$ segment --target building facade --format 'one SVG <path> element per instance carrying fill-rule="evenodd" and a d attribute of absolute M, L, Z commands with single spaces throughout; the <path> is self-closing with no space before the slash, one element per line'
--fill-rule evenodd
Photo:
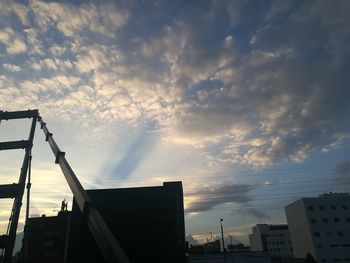
<path fill-rule="evenodd" d="M 251 251 L 263 251 L 268 253 L 272 257 L 284 258 L 288 258 L 293 257 L 293 250 L 289 234 L 288 225 L 283 224 L 279 225 L 258 224 L 251 229 L 253 233 L 249 235 L 249 239 Z"/>
<path fill-rule="evenodd" d="M 285 210 L 295 257 L 305 258 L 308 252 L 319 262 L 350 262 L 350 197 L 349 193 L 329 193 L 312 198 L 302 198 L 285 207 Z"/>
<path fill-rule="evenodd" d="M 97 208 L 127 256 L 131 262 L 140 263 L 145 262 L 152 262 L 156 263 L 161 262 L 178 263 L 185 262 L 185 235 L 184 214 L 182 182 L 165 182 L 163 186 L 128 188 L 88 190 L 87 192 L 90 197 L 95 203 Z M 104 262 L 102 255 L 75 201 L 74 200 L 72 209 L 71 232 L 69 243 L 68 261 L 73 263 L 80 262 L 88 263 L 97 262 Z"/>

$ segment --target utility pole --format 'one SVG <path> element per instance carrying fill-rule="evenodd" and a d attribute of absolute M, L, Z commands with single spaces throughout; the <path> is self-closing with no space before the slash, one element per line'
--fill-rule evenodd
<path fill-rule="evenodd" d="M 223 220 L 221 217 L 220 221 L 221 229 L 222 241 L 223 249 L 224 259 L 224 263 L 226 263 L 226 253 L 224 239 L 223 225 L 222 224 Z"/>

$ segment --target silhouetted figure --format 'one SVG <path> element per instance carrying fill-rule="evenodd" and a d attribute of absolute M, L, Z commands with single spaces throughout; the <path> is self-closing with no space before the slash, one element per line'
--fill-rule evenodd
<path fill-rule="evenodd" d="M 61 204 L 61 212 L 63 212 L 67 211 L 68 202 L 64 201 L 66 200 L 64 199 Z"/>
<path fill-rule="evenodd" d="M 306 257 L 306 263 L 317 263 L 317 262 L 309 252 Z"/>

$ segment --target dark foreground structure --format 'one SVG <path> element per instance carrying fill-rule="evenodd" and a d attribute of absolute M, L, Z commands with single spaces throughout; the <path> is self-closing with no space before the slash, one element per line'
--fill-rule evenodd
<path fill-rule="evenodd" d="M 151 187 L 92 190 L 87 190 L 88 194 L 95 203 L 98 210 L 101 214 L 117 240 L 131 262 L 159 262 L 178 263 L 185 262 L 185 238 L 184 215 L 182 182 L 165 182 L 163 186 Z M 68 263 L 79 262 L 104 262 L 103 257 L 87 225 L 84 221 L 83 217 L 74 199 L 71 220 L 71 232 L 69 240 L 68 259 Z"/>
<path fill-rule="evenodd" d="M 40 217 L 29 218 L 27 224 L 23 241 L 23 249 L 20 258 L 17 262 L 34 263 L 44 263 L 48 262 L 55 263 L 59 263 L 66 262 L 69 232 L 70 218 L 70 212 L 66 211 L 62 211 L 56 216 L 52 216 L 48 217 L 44 216 Z"/>

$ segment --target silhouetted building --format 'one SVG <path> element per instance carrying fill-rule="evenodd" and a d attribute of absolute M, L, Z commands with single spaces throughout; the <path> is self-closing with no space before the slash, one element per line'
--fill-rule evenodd
<path fill-rule="evenodd" d="M 350 262 L 350 195 L 347 193 L 330 193 L 321 195 L 318 197 L 300 199 L 285 207 L 285 210 L 295 257 L 305 258 L 309 252 L 315 258 L 317 262 Z"/>
<path fill-rule="evenodd" d="M 24 263 L 61 263 L 66 262 L 68 237 L 69 235 L 70 213 L 67 211 L 61 212 L 56 216 L 47 217 L 44 215 L 40 217 L 29 218 L 26 227 L 24 234 L 23 241 L 24 246 L 22 252 L 25 259 Z"/>
<path fill-rule="evenodd" d="M 87 190 L 88 194 L 96 203 L 97 208 L 105 220 L 112 232 L 131 262 L 185 262 L 185 239 L 184 216 L 183 197 L 182 182 L 165 182 L 163 186 L 134 188 L 91 190 Z M 71 233 L 69 247 L 69 262 L 103 262 L 103 258 L 94 239 L 91 234 L 75 201 L 73 201 Z"/>
<path fill-rule="evenodd" d="M 190 255 L 206 255 L 217 254 L 221 254 L 221 246 L 220 241 L 219 239 L 214 241 L 202 244 L 192 245 L 190 245 L 189 252 Z"/>
<path fill-rule="evenodd" d="M 243 245 L 245 244 L 240 243 L 235 245 L 231 244 L 230 244 L 227 246 L 228 252 L 233 253 L 245 253 L 250 252 L 250 247 L 248 246 Z"/>
<path fill-rule="evenodd" d="M 293 251 L 291 241 L 289 236 L 288 225 L 283 224 L 279 225 L 258 224 L 251 229 L 253 233 L 249 235 L 249 239 L 251 251 L 262 251 L 267 252 L 270 256 L 274 257 L 278 257 L 285 258 L 293 257 Z"/>

